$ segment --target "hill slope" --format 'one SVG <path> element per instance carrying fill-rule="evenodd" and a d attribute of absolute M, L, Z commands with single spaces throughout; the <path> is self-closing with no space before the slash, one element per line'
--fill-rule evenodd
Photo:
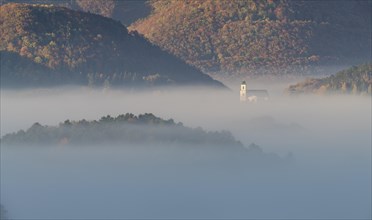
<path fill-rule="evenodd" d="M 183 1 L 173 0 L 167 1 L 155 0 L 150 2 L 154 12 L 146 18 L 138 21 L 129 28 L 142 34 L 152 42 L 199 68 L 209 72 L 226 72 L 256 74 L 270 73 L 279 73 L 278 69 L 296 69 L 312 64 L 333 64 L 347 60 L 351 61 L 370 58 L 371 39 L 371 9 L 372 1 L 294 1 L 280 0 L 276 1 L 242 0 L 231 1 L 221 0 L 193 0 Z"/>
<path fill-rule="evenodd" d="M 319 79 L 309 79 L 303 82 L 297 83 L 299 84 L 288 86 L 290 87 L 286 91 L 292 94 L 311 93 L 322 93 L 320 94 L 329 93 L 335 93 L 358 94 L 371 94 L 372 90 L 372 63 L 355 66 L 339 72 L 334 75 L 325 78 Z"/>
<path fill-rule="evenodd" d="M 75 10 L 79 10 L 92 13 L 101 15 L 107 17 L 112 18 L 119 21 L 126 26 L 128 26 L 139 18 L 143 18 L 149 15 L 151 11 L 151 8 L 147 2 L 147 0 L 1 0 L 0 5 L 8 3 L 25 3 L 40 4 L 60 6 L 66 7 Z"/>
<path fill-rule="evenodd" d="M 17 63 L 18 59 L 13 55 L 9 56 L 9 52 L 16 54 L 48 69 L 49 74 L 57 78 L 50 84 L 57 83 L 61 84 L 72 83 L 96 85 L 109 84 L 116 86 L 161 85 L 206 85 L 224 87 L 221 83 L 214 80 L 197 69 L 186 64 L 181 60 L 153 45 L 137 34 L 130 34 L 120 22 L 94 14 L 75 11 L 62 7 L 43 5 L 15 4 L 1 5 L 0 22 L 0 51 L 7 61 L 1 66 L 2 86 L 11 86 L 18 83 L 6 70 L 13 69 L 21 69 L 25 72 L 35 71 L 21 65 L 25 62 Z M 28 83 L 38 86 L 37 80 L 33 80 Z M 5 65 L 7 64 L 17 65 L 17 67 Z"/>
<path fill-rule="evenodd" d="M 79 121 L 71 121 L 67 120 L 57 126 L 43 126 L 38 123 L 36 123 L 26 131 L 22 130 L 16 133 L 5 135 L 2 139 L 2 143 L 6 145 L 15 145 L 20 144 L 33 145 L 48 144 L 46 145 L 65 144 L 97 144 L 104 143 L 135 144 L 148 144 L 152 145 L 162 143 L 198 146 L 202 145 L 218 147 L 219 146 L 229 147 L 244 150 L 243 145 L 232 136 L 231 133 L 225 131 L 221 132 L 207 132 L 200 128 L 193 129 L 182 125 L 182 123 L 176 123 L 171 119 L 167 120 L 157 117 L 151 113 L 141 114 L 137 116 L 129 113 L 115 117 L 105 116 L 98 120 L 90 121 L 83 120 Z"/>
<path fill-rule="evenodd" d="M 185 162 L 189 165 L 197 163 L 206 164 L 210 163 L 224 169 L 234 164 L 240 167 L 245 163 L 244 170 L 250 167 L 254 164 L 259 167 L 284 165 L 291 162 L 291 157 L 282 158 L 275 154 L 271 153 L 265 153 L 258 145 L 252 144 L 246 147 L 240 142 L 235 139 L 229 131 L 206 131 L 201 128 L 192 128 L 184 126 L 182 123 L 176 123 L 171 119 L 165 120 L 150 113 L 141 114 L 137 116 L 130 113 L 126 113 L 116 117 L 106 116 L 98 120 L 89 121 L 85 120 L 75 121 L 71 121 L 67 120 L 57 126 L 45 126 L 35 123 L 28 129 L 4 135 L 1 139 L 2 147 L 9 149 L 16 147 L 28 147 L 35 150 L 37 146 L 50 147 L 62 146 L 76 148 L 82 147 L 101 148 L 106 152 L 113 150 L 118 147 L 124 151 L 120 151 L 119 156 L 124 160 L 138 159 L 144 156 L 148 159 L 139 162 L 144 164 L 153 158 L 157 162 L 162 161 Z M 154 167 L 151 167 L 152 172 Z"/>

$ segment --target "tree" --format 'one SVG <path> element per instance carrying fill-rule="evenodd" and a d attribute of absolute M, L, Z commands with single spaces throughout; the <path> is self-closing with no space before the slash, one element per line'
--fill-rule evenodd
<path fill-rule="evenodd" d="M 354 83 L 352 89 L 352 94 L 354 95 L 358 93 L 358 88 L 356 84 L 357 83 Z"/>
<path fill-rule="evenodd" d="M 105 90 L 106 90 L 110 89 L 111 85 L 110 84 L 109 78 L 106 78 L 104 81 L 103 85 L 104 89 Z"/>
<path fill-rule="evenodd" d="M 115 1 L 113 0 L 76 0 L 76 2 L 81 9 L 87 12 L 89 12 L 101 15 L 107 17 L 111 17 L 113 13 L 115 6 Z"/>
<path fill-rule="evenodd" d="M 94 74 L 93 73 L 89 73 L 87 74 L 88 82 L 88 87 L 93 87 L 94 85 Z"/>
<path fill-rule="evenodd" d="M 341 87 L 341 91 L 342 93 L 346 93 L 347 91 L 347 89 L 346 82 L 342 82 Z"/>

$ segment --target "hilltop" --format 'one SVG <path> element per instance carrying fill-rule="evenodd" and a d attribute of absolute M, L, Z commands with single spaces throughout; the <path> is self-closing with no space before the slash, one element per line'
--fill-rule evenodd
<path fill-rule="evenodd" d="M 0 22 L 1 82 L 1 87 L 22 86 L 58 85 L 62 84 L 103 85 L 126 87 L 131 87 L 155 85 L 203 85 L 219 87 L 225 87 L 219 82 L 214 80 L 196 68 L 189 65 L 180 59 L 162 50 L 137 34 L 128 32 L 127 28 L 119 22 L 112 19 L 95 14 L 72 10 L 64 7 L 49 5 L 38 5 L 10 3 L 0 6 Z"/>
<path fill-rule="evenodd" d="M 350 1 L 346 0 L 334 1 L 294 1 L 280 0 L 276 1 L 242 0 L 231 1 L 221 0 L 195 0 L 183 1 L 173 0 L 167 1 L 155 0 L 150 2 L 152 9 L 151 15 L 139 20 L 128 28 L 132 31 L 137 31 L 155 44 L 195 66 L 209 73 L 222 73 L 255 75 L 270 74 L 298 74 L 310 66 L 333 65 L 346 62 L 353 63 L 357 60 L 370 60 L 371 36 L 371 1 Z"/>
<path fill-rule="evenodd" d="M 62 146 L 77 147 L 81 146 L 90 147 L 120 147 L 124 149 L 137 149 L 143 153 L 154 152 L 164 152 L 171 154 L 173 159 L 179 160 L 194 160 L 198 158 L 205 162 L 207 158 L 216 157 L 218 164 L 225 160 L 230 165 L 233 163 L 247 163 L 252 162 L 266 164 L 277 164 L 286 160 L 273 153 L 265 153 L 257 144 L 251 144 L 247 147 L 235 139 L 229 131 L 206 131 L 200 127 L 196 128 L 185 127 L 182 123 L 175 123 L 173 119 L 166 120 L 158 117 L 150 113 L 141 114 L 137 116 L 130 113 L 126 113 L 116 117 L 106 116 L 102 117 L 98 120 L 86 121 L 88 120 L 73 121 L 67 120 L 61 123 L 57 126 L 47 126 L 35 123 L 27 130 L 21 130 L 15 133 L 7 134 L 2 137 L 1 142 L 2 146 L 13 147 L 30 147 L 41 146 L 48 147 Z M 290 158 L 286 158 L 288 163 Z"/>
<path fill-rule="evenodd" d="M 175 123 L 173 119 L 166 120 L 149 113 L 137 115 L 126 113 L 116 117 L 106 116 L 102 117 L 98 120 L 88 121 L 87 120 L 73 121 L 67 120 L 57 126 L 44 126 L 37 123 L 33 124 L 30 128 L 25 131 L 21 130 L 15 133 L 3 136 L 1 144 L 10 145 L 24 144 L 29 145 L 35 145 L 88 144 L 111 143 L 126 144 L 150 144 L 152 145 L 162 143 L 188 145 L 197 146 L 201 145 L 224 146 L 243 148 L 243 145 L 232 136 L 230 132 L 225 131 L 219 132 L 207 132 L 200 128 L 192 128 L 186 127 L 181 123 Z"/>
<path fill-rule="evenodd" d="M 372 88 L 372 63 L 369 63 L 351 67 L 351 68 L 341 71 L 335 74 L 328 77 L 317 79 L 309 79 L 294 85 L 292 85 L 287 88 L 287 92 L 291 94 L 312 93 L 319 93 L 321 94 L 330 93 L 357 94 L 371 94 Z"/>

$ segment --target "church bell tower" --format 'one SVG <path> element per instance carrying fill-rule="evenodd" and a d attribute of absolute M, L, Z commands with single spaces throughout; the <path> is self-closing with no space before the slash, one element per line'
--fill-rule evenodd
<path fill-rule="evenodd" d="M 240 89 L 240 101 L 242 101 L 242 102 L 246 101 L 247 86 L 245 81 L 244 80 L 241 84 Z"/>

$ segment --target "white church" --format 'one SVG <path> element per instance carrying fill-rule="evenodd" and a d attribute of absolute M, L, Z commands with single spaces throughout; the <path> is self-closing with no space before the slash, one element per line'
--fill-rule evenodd
<path fill-rule="evenodd" d="M 240 89 L 240 101 L 242 102 L 246 102 L 246 101 L 250 102 L 265 101 L 269 100 L 269 95 L 267 90 L 247 90 L 247 85 L 245 81 L 244 80 L 241 84 Z"/>

